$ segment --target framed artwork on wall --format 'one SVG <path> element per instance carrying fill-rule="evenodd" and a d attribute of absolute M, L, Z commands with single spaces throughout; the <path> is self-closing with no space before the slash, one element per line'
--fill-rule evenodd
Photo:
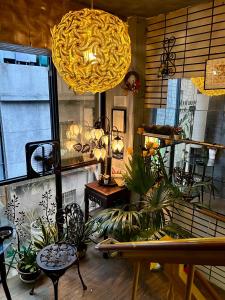
<path fill-rule="evenodd" d="M 221 58 L 217 59 L 213 59 L 207 60 L 206 64 L 205 75 L 205 90 L 225 89 L 225 58 Z"/>
<path fill-rule="evenodd" d="M 125 133 L 126 131 L 126 109 L 122 108 L 113 108 L 112 111 L 112 129 L 113 131 L 117 131 L 116 128 L 118 129 L 118 133 L 119 132 Z"/>

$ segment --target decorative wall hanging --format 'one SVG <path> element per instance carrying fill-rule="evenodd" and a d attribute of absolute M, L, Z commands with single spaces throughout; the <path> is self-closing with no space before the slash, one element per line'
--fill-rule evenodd
<path fill-rule="evenodd" d="M 54 174 L 55 172 L 59 167 L 59 144 L 57 141 L 53 140 L 47 140 L 45 141 L 40 141 L 27 143 L 25 147 L 26 153 L 27 176 L 29 178 L 34 178 L 47 175 Z"/>
<path fill-rule="evenodd" d="M 122 81 L 129 67 L 131 60 L 131 47 L 127 24 L 115 16 L 101 10 L 89 9 L 86 8 L 78 11 L 72 11 L 64 15 L 60 23 L 52 28 L 52 55 L 53 61 L 60 75 L 67 84 L 77 93 L 82 94 L 86 92 L 103 92 L 116 86 Z"/>
<path fill-rule="evenodd" d="M 204 77 L 197 77 L 195 78 L 191 78 L 192 83 L 193 83 L 200 92 L 201 93 L 208 96 L 215 96 L 224 95 L 225 93 L 225 89 L 211 90 L 207 90 L 204 88 L 205 84 L 205 80 Z"/>
<path fill-rule="evenodd" d="M 141 87 L 140 77 L 138 73 L 134 71 L 129 71 L 126 75 L 123 83 L 122 88 L 128 92 L 130 91 L 134 94 L 138 93 L 138 92 Z"/>
<path fill-rule="evenodd" d="M 171 51 L 174 46 L 176 41 L 176 38 L 173 36 L 169 38 L 165 38 L 163 42 L 163 52 L 161 56 L 161 63 L 158 76 L 164 78 L 169 78 L 175 75 L 176 71 L 175 61 L 176 57 L 176 53 Z"/>
<path fill-rule="evenodd" d="M 225 58 L 218 58 L 220 59 L 215 59 L 207 60 L 206 64 L 205 77 L 205 90 L 212 90 L 221 89 L 225 89 Z"/>

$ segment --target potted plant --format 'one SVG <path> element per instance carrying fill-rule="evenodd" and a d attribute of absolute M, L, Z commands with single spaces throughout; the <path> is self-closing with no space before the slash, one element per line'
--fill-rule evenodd
<path fill-rule="evenodd" d="M 41 272 L 36 262 L 36 252 L 30 245 L 27 247 L 23 246 L 22 249 L 18 254 L 19 259 L 17 262 L 17 270 L 20 276 L 20 279 L 24 282 L 29 283 L 33 282 L 37 279 Z"/>
<path fill-rule="evenodd" d="M 45 223 L 40 219 L 39 219 L 41 231 L 39 236 L 35 237 L 33 242 L 36 249 L 39 250 L 40 250 L 49 245 L 53 243 L 57 243 L 58 241 L 58 232 L 57 227 L 55 224 L 51 224 Z"/>
<path fill-rule="evenodd" d="M 183 131 L 184 130 L 180 127 L 174 127 L 173 132 L 173 136 L 174 140 L 178 140 L 181 139 Z"/>
<path fill-rule="evenodd" d="M 156 239 L 160 238 L 166 234 L 173 236 L 187 236 L 188 233 L 183 231 L 177 224 L 173 224 L 171 215 L 169 209 L 175 201 L 182 201 L 182 195 L 179 190 L 170 182 L 165 170 L 164 159 L 161 155 L 159 149 L 154 149 L 155 153 L 150 155 L 151 148 L 144 151 L 148 151 L 149 155 L 145 156 L 141 153 L 135 153 L 130 160 L 130 164 L 127 168 L 127 172 L 125 175 L 125 182 L 129 190 L 134 191 L 141 196 L 140 197 L 139 202 L 128 206 L 108 209 L 101 212 L 89 221 L 89 226 L 95 229 L 103 235 L 110 236 L 121 242 L 124 241 L 130 241 Z"/>

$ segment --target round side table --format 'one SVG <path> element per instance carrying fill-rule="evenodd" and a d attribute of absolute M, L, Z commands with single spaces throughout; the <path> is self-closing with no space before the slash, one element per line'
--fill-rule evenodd
<path fill-rule="evenodd" d="M 58 298 L 58 282 L 60 277 L 64 275 L 65 271 L 73 265 L 77 260 L 77 249 L 67 244 L 52 244 L 42 249 L 38 254 L 36 259 L 38 265 L 48 277 L 52 280 L 54 288 L 54 299 L 57 300 Z"/>

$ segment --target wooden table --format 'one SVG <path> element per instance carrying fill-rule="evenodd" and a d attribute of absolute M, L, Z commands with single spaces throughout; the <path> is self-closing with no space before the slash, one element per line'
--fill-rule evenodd
<path fill-rule="evenodd" d="M 101 207 L 106 208 L 112 207 L 121 204 L 125 203 L 123 204 L 129 203 L 129 192 L 126 187 L 122 187 L 116 186 L 112 187 L 108 186 L 100 186 L 98 182 L 97 181 L 93 182 L 92 182 L 85 185 L 85 194 L 84 198 L 85 204 L 85 221 L 86 223 L 89 217 L 89 201 L 92 201 L 100 205 Z"/>

